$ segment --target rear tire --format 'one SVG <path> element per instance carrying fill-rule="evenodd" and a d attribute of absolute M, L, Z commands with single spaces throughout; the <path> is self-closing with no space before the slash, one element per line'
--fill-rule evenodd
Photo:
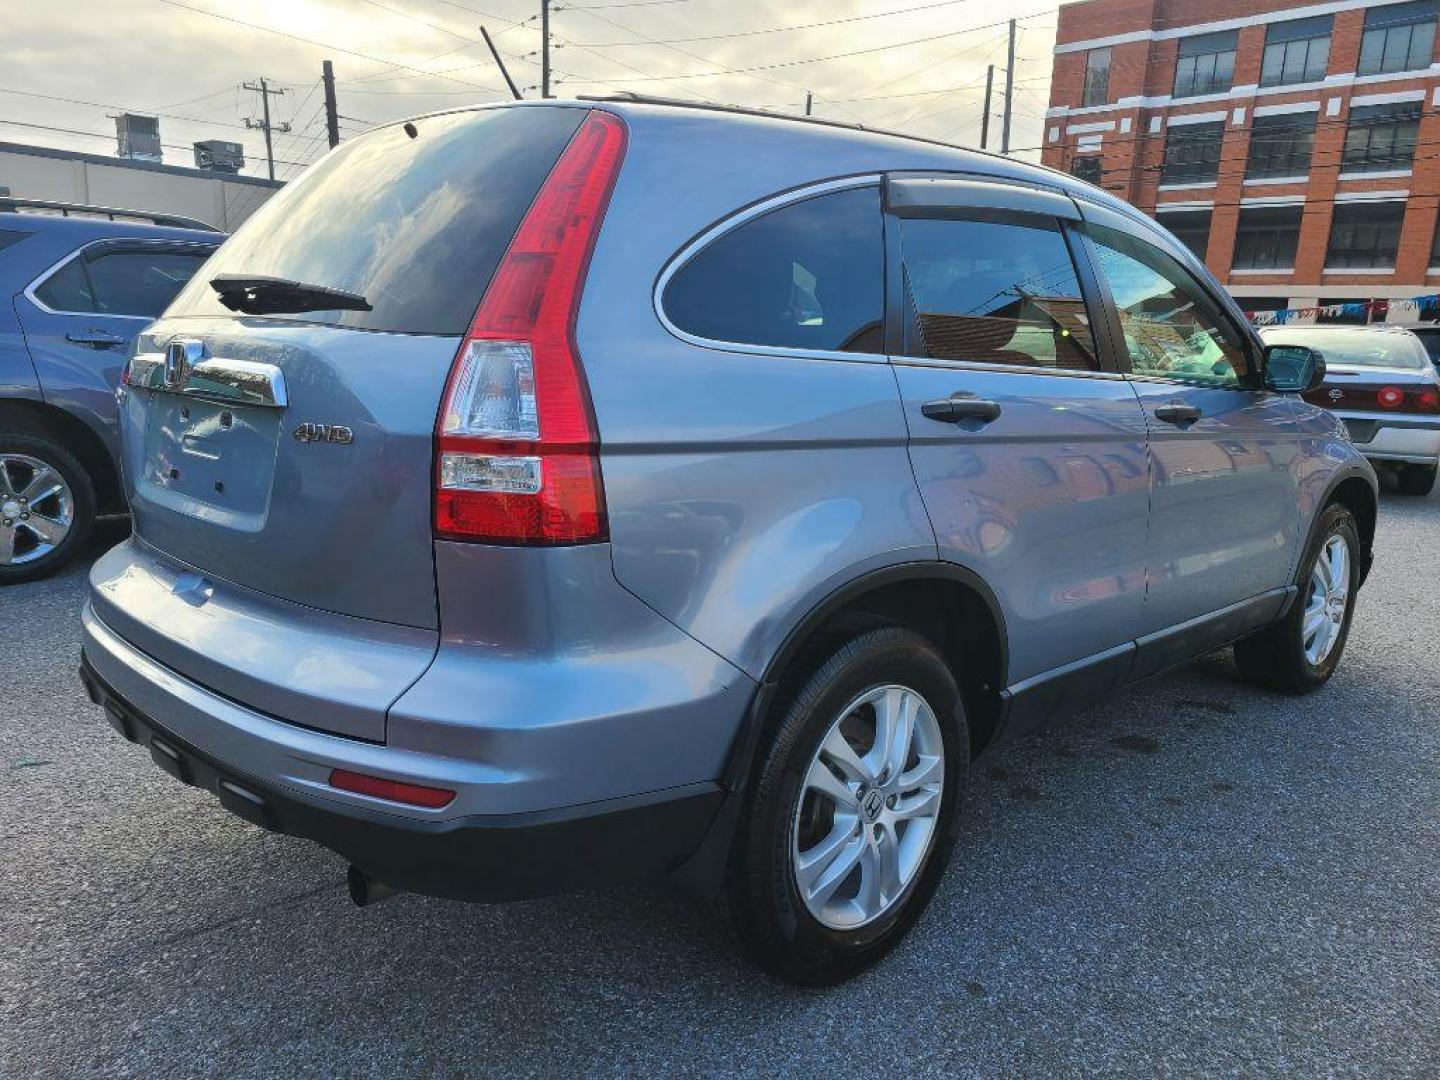
<path fill-rule="evenodd" d="M 905 934 L 934 894 L 953 848 L 968 769 L 969 743 L 961 695 L 948 665 L 930 642 L 909 630 L 886 626 L 864 631 L 830 654 L 794 696 L 779 704 L 785 711 L 770 741 L 760 752 L 728 865 L 723 904 L 736 938 L 758 963 L 779 978 L 802 985 L 830 985 L 852 977 L 879 961 Z M 876 733 L 894 730 L 900 734 L 888 741 Z"/>
<path fill-rule="evenodd" d="M 1347 641 L 1359 585 L 1361 548 L 1355 518 L 1344 506 L 1333 502 L 1322 511 L 1301 562 L 1297 585 L 1299 592 L 1283 620 L 1235 644 L 1234 655 L 1242 674 L 1255 685 L 1294 696 L 1314 691 L 1328 680 L 1338 664 Z M 1332 583 L 1331 570 L 1343 560 L 1343 582 Z"/>
<path fill-rule="evenodd" d="M 1437 476 L 1437 466 L 1408 465 L 1398 473 L 1399 490 L 1405 495 L 1424 496 L 1431 492 L 1435 484 Z"/>
<path fill-rule="evenodd" d="M 91 478 L 76 458 L 64 447 L 48 435 L 34 433 L 0 432 L 0 586 L 38 579 L 56 571 L 85 549 L 96 515 L 96 496 Z"/>

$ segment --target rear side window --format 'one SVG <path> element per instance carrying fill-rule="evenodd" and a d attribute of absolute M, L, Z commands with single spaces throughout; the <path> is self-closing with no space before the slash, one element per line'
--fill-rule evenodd
<path fill-rule="evenodd" d="M 667 317 L 680 330 L 708 340 L 782 348 L 869 353 L 883 352 L 883 243 L 879 188 L 865 187 L 816 196 L 770 211 L 723 234 L 677 271 L 666 286 L 661 302 Z"/>
<path fill-rule="evenodd" d="M 904 274 L 910 321 L 906 353 L 923 357 L 1053 369 L 1094 370 L 1098 368 L 1090 323 L 1067 244 L 1057 225 L 1038 218 L 1028 225 L 976 220 L 910 218 L 900 221 Z"/>
<path fill-rule="evenodd" d="M 189 252 L 138 249 L 103 252 L 86 260 L 96 312 L 103 314 L 156 317 L 164 310 L 205 261 L 209 252 Z"/>
<path fill-rule="evenodd" d="M 183 316 L 231 316 L 208 283 L 218 274 L 282 278 L 363 296 L 372 307 L 369 311 L 334 310 L 287 313 L 281 318 L 395 332 L 458 335 L 466 330 L 493 273 L 531 202 L 586 112 L 570 107 L 524 107 L 456 112 L 386 127 L 347 142 L 273 197 L 244 224 L 178 298 L 168 314 Z"/>
<path fill-rule="evenodd" d="M 69 261 L 34 289 L 34 295 L 47 307 L 58 312 L 95 312 L 93 291 L 85 271 L 83 258 L 77 257 Z"/>

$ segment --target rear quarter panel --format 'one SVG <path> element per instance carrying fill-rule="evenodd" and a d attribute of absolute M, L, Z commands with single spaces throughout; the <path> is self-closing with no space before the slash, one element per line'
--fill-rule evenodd
<path fill-rule="evenodd" d="M 712 348 L 681 341 L 661 325 L 652 300 L 657 279 L 669 260 L 698 234 L 754 202 L 823 180 L 893 169 L 955 168 L 953 156 L 880 139 L 868 141 L 782 121 L 737 124 L 701 111 L 625 109 L 631 144 L 590 268 L 577 334 L 598 420 L 616 576 L 633 594 L 753 677 L 759 678 L 791 629 L 827 596 L 865 573 L 895 564 L 937 558 L 934 534 L 918 494 L 906 449 L 907 429 L 894 376 L 883 357 L 832 360 Z"/>

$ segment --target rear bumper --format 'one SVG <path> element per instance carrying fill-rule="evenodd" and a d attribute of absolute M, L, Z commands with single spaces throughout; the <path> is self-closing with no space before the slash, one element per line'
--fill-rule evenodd
<path fill-rule="evenodd" d="M 1377 461 L 1433 465 L 1440 460 L 1440 418 L 1399 419 L 1390 415 L 1367 413 L 1362 414 L 1340 413 L 1341 418 L 1346 422 L 1356 446 L 1365 457 Z"/>
<path fill-rule="evenodd" d="M 154 761 L 175 778 L 215 794 L 223 806 L 257 826 L 320 843 L 394 888 L 459 900 L 510 901 L 659 875 L 677 868 L 700 846 L 723 800 L 720 785 L 708 782 L 552 811 L 437 818 L 385 812 L 383 801 L 350 795 L 346 802 L 316 794 L 321 782 L 279 783 L 236 769 L 217 754 L 142 711 L 96 670 L 89 654 L 97 632 L 108 633 L 87 610 L 87 650 L 82 657 L 81 677 L 92 700 L 103 707 L 110 724 L 127 739 L 148 748 Z M 316 733 L 304 732 L 311 739 L 330 739 Z M 279 723 L 256 716 L 261 724 Z"/>

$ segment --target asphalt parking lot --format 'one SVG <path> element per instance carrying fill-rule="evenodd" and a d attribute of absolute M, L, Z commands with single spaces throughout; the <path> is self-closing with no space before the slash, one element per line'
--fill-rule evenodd
<path fill-rule="evenodd" d="M 342 860 L 302 841 L 265 834 L 230 816 L 209 796 L 178 785 L 108 727 L 75 680 L 85 568 L 0 593 L 0 1076 L 398 1076 L 679 1074 L 842 1075 L 1157 1073 L 1436 1076 L 1440 1071 L 1440 493 L 1424 500 L 1384 496 L 1375 575 L 1362 595 L 1346 659 L 1329 688 L 1302 701 L 1269 696 L 1241 684 L 1227 655 L 1135 689 L 1069 723 L 1006 747 L 977 764 L 957 863 L 918 929 L 880 969 L 831 992 L 801 992 L 770 982 L 713 945 L 697 916 L 666 890 L 649 886 L 493 908 L 403 896 L 364 912 L 348 903 Z"/>

